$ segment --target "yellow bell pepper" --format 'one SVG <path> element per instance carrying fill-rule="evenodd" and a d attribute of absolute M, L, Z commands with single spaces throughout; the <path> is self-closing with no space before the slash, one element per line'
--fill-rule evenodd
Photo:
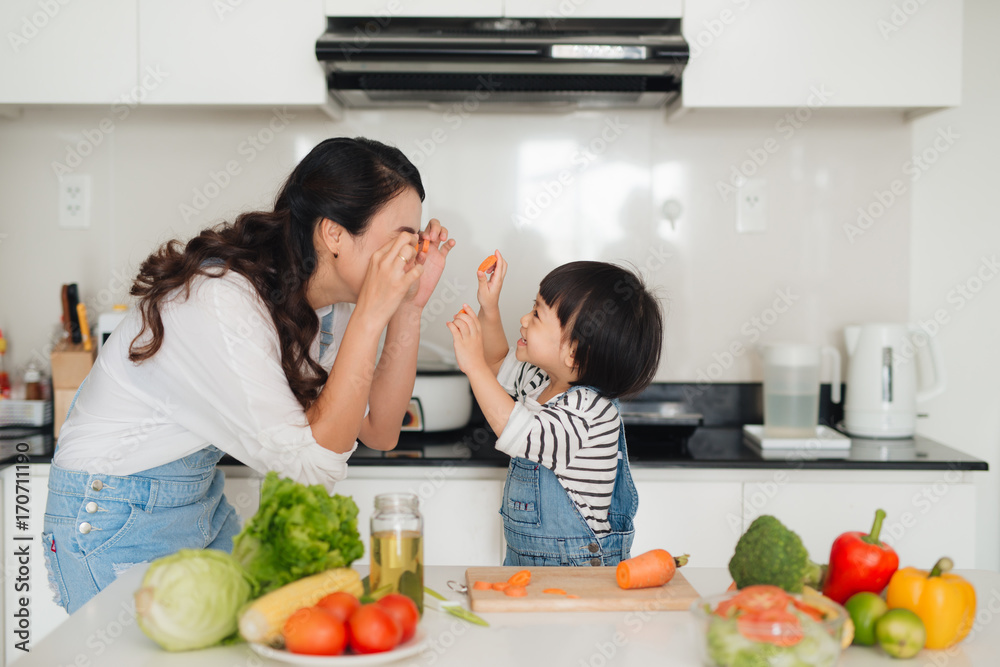
<path fill-rule="evenodd" d="M 976 609 L 976 599 L 974 587 L 962 577 L 947 572 L 954 566 L 950 558 L 941 558 L 930 572 L 910 567 L 899 569 L 892 577 L 887 588 L 886 597 L 889 608 L 903 608 L 915 612 L 924 623 L 927 635 L 925 648 L 937 650 L 946 648 L 959 642 L 967 636 L 972 628 Z"/>

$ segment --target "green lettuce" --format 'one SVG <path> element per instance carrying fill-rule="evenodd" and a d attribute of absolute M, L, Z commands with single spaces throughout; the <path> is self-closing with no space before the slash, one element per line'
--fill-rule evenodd
<path fill-rule="evenodd" d="M 233 555 L 256 583 L 258 596 L 266 593 L 292 581 L 333 568 L 349 566 L 365 552 L 357 528 L 358 507 L 352 498 L 339 495 L 330 496 L 321 485 L 307 486 L 288 479 L 280 479 L 276 473 L 270 471 L 263 482 L 260 507 L 233 542 Z"/>

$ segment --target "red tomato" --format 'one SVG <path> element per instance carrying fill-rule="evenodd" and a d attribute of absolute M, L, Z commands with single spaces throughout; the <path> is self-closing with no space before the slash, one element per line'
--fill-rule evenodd
<path fill-rule="evenodd" d="M 349 642 L 353 651 L 360 654 L 384 652 L 392 649 L 399 644 L 402 636 L 402 628 L 392 615 L 375 603 L 363 605 L 351 615 L 348 621 Z"/>
<path fill-rule="evenodd" d="M 337 616 L 341 621 L 346 623 L 350 617 L 360 606 L 360 602 L 354 595 L 342 591 L 338 591 L 330 594 L 319 600 L 316 606 L 323 608 Z"/>
<path fill-rule="evenodd" d="M 753 585 L 742 589 L 733 599 L 741 610 L 754 612 L 775 609 L 785 609 L 792 599 L 788 593 L 779 587 L 770 585 Z"/>
<path fill-rule="evenodd" d="M 319 607 L 301 608 L 289 617 L 283 628 L 286 649 L 291 653 L 332 656 L 343 654 L 347 644 L 347 630 L 344 622 L 329 612 Z"/>
<path fill-rule="evenodd" d="M 402 636 L 400 642 L 405 642 L 414 636 L 420 617 L 418 608 L 411 598 L 402 594 L 395 593 L 384 596 L 375 603 L 389 613 L 399 624 L 402 630 Z"/>
<path fill-rule="evenodd" d="M 797 644 L 803 639 L 804 635 L 799 618 L 790 612 L 778 609 L 770 609 L 765 611 L 747 612 L 739 616 L 737 620 L 737 627 L 740 634 L 753 641 L 768 643 L 783 647 L 793 646 Z"/>

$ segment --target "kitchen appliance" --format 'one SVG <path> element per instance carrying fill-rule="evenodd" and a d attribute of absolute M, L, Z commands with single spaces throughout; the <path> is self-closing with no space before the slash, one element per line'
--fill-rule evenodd
<path fill-rule="evenodd" d="M 450 351 L 429 341 L 421 340 L 420 349 L 433 353 L 438 359 L 425 360 L 418 357 L 417 370 L 410 405 L 405 416 L 402 431 L 438 432 L 463 428 L 467 426 L 472 415 L 473 397 L 467 377 L 459 369 Z"/>
<path fill-rule="evenodd" d="M 128 314 L 128 307 L 122 304 L 116 304 L 113 308 L 113 312 L 107 312 L 99 314 L 96 333 L 97 349 L 99 352 L 115 328 L 125 319 Z"/>
<path fill-rule="evenodd" d="M 470 17 L 391 17 L 328 16 L 327 32 L 316 41 L 316 56 L 325 69 L 330 96 L 345 107 L 450 107 L 458 117 L 481 107 L 525 106 L 563 110 L 616 107 L 659 108 L 679 97 L 682 72 L 689 58 L 689 48 L 681 33 L 680 18 L 633 19 Z"/>
<path fill-rule="evenodd" d="M 699 596 L 679 569 L 668 583 L 658 587 L 626 590 L 619 587 L 616 581 L 614 567 L 543 567 L 531 568 L 531 582 L 524 597 L 512 597 L 496 590 L 475 590 L 475 581 L 504 582 L 522 567 L 475 567 L 466 569 L 466 580 L 471 610 L 477 612 L 595 611 L 656 610 L 687 610 Z M 568 595 L 548 594 L 542 592 L 547 589 L 562 589 Z M 579 598 L 568 598 L 575 594 Z"/>
<path fill-rule="evenodd" d="M 873 438 L 908 438 L 914 434 L 917 414 L 916 404 L 942 393 L 945 387 L 944 367 L 940 350 L 935 340 L 918 326 L 898 323 L 848 326 L 844 329 L 849 361 L 843 428 L 851 435 Z M 924 377 L 920 360 L 922 347 L 929 353 L 925 357 L 933 378 Z"/>
<path fill-rule="evenodd" d="M 764 367 L 764 420 L 763 435 L 769 438 L 816 438 L 819 413 L 820 369 L 822 357 L 827 355 L 832 361 L 831 399 L 833 403 L 840 403 L 840 374 L 841 360 L 839 352 L 834 347 L 792 343 L 774 343 L 760 346 Z"/>

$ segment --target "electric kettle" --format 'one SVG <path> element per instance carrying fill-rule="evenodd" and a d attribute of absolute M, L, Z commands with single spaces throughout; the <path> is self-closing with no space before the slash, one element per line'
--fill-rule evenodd
<path fill-rule="evenodd" d="M 941 393 L 946 388 L 941 352 L 934 339 L 917 326 L 906 324 L 870 324 L 845 327 L 845 337 L 849 360 L 843 428 L 851 435 L 874 438 L 910 438 L 915 432 L 917 410 L 916 404 Z M 918 352 L 927 346 L 933 378 L 919 377 Z"/>

